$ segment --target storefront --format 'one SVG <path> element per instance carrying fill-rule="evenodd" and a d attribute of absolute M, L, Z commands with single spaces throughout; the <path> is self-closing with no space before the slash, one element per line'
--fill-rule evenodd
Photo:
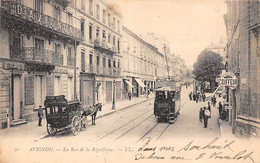
<path fill-rule="evenodd" d="M 146 87 L 145 84 L 141 81 L 142 80 L 138 78 L 134 78 L 135 83 L 134 81 L 133 84 L 135 88 L 136 86 L 136 92 L 133 92 L 133 94 L 136 94 L 136 97 L 140 97 L 138 96 L 144 94 L 145 88 Z"/>
<path fill-rule="evenodd" d="M 232 124 L 233 133 L 234 133 L 237 115 L 237 96 L 235 92 L 236 92 L 238 88 L 238 80 L 236 76 L 231 72 L 227 72 L 224 70 L 223 70 L 220 76 L 220 78 L 216 78 L 216 83 L 217 81 L 219 85 L 217 89 L 215 90 L 214 95 L 216 94 L 219 95 L 221 94 L 223 99 L 222 101 L 223 109 L 227 111 L 228 119 L 228 120 L 231 126 Z M 221 89 L 224 88 L 223 90 Z"/>

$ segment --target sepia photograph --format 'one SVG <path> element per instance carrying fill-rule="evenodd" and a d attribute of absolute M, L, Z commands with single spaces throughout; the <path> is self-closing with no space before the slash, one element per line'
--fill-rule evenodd
<path fill-rule="evenodd" d="M 151 163 L 155 162 L 198 163 L 260 163 L 260 0 L 0 0 L 0 163 Z"/>

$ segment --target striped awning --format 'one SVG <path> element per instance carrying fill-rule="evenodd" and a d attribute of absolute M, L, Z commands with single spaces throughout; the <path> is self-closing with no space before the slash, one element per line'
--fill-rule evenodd
<path fill-rule="evenodd" d="M 129 81 L 125 80 L 123 81 L 128 84 L 130 87 L 134 87 Z"/>
<path fill-rule="evenodd" d="M 134 78 L 140 87 L 145 88 L 146 87 L 143 82 L 139 79 L 138 78 Z"/>

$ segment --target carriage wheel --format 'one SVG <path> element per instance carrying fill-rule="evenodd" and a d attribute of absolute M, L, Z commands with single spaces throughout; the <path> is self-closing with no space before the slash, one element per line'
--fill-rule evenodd
<path fill-rule="evenodd" d="M 48 134 L 52 136 L 56 134 L 55 133 L 57 132 L 57 129 L 52 127 L 51 126 L 48 122 L 47 125 L 47 130 Z"/>
<path fill-rule="evenodd" d="M 77 135 L 80 131 L 81 127 L 81 122 L 80 117 L 76 116 L 74 116 L 71 123 L 71 130 L 73 134 L 73 135 Z"/>
<path fill-rule="evenodd" d="M 81 118 L 81 131 L 83 131 L 87 129 L 87 123 L 88 125 L 87 117 L 83 116 L 83 118 Z"/>

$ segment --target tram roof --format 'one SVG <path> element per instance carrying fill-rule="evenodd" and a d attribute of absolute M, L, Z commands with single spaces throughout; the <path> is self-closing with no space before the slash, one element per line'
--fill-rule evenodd
<path fill-rule="evenodd" d="M 154 90 L 157 91 L 176 91 L 177 89 L 176 88 L 166 87 L 162 87 Z"/>

